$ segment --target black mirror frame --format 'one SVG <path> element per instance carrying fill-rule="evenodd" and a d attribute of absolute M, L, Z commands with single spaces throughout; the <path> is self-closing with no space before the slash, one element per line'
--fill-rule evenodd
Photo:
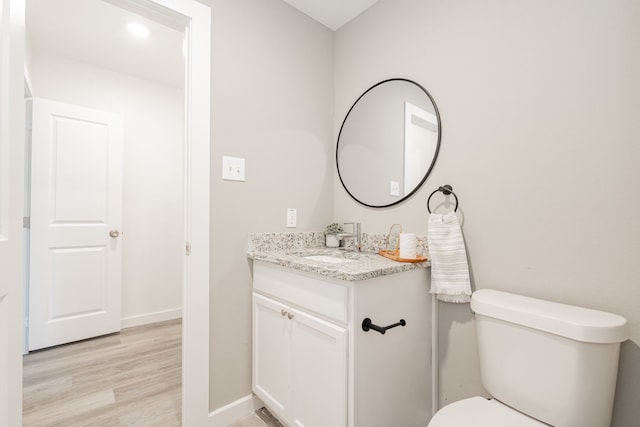
<path fill-rule="evenodd" d="M 336 145 L 336 166 L 339 178 L 342 185 L 345 190 L 354 200 L 362 205 L 373 208 L 384 208 L 396 205 L 408 199 L 420 189 L 430 174 L 435 164 L 438 157 L 442 135 L 442 125 L 439 110 L 431 94 L 421 85 L 413 80 L 402 78 L 391 78 L 379 82 L 373 85 L 357 98 L 345 116 L 341 126 Z M 346 122 L 350 114 L 360 100 L 368 93 L 375 88 L 383 84 L 393 81 L 401 81 L 411 83 L 420 88 L 427 96 L 433 105 L 438 124 L 438 136 L 437 143 L 432 162 L 431 163 L 420 183 L 408 194 L 396 201 L 392 203 L 384 205 L 370 205 L 360 200 L 351 193 L 345 184 L 340 173 L 340 169 L 338 161 L 338 155 L 341 135 Z"/>

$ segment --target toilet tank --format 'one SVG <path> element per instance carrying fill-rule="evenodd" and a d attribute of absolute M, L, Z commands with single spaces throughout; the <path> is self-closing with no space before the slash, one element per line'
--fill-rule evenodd
<path fill-rule="evenodd" d="M 494 398 L 511 407 L 541 421 L 556 427 L 610 427 L 617 374 L 620 343 L 628 338 L 628 326 L 625 318 L 614 314 L 526 297 L 483 288 L 472 295 L 471 308 L 475 314 L 482 382 L 485 388 Z"/>

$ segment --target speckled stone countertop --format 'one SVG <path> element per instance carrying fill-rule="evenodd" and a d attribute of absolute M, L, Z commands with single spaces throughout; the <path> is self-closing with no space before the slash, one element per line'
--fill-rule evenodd
<path fill-rule="evenodd" d="M 258 260 L 301 271 L 347 281 L 359 281 L 421 268 L 426 268 L 430 266 L 428 261 L 420 263 L 406 263 L 394 261 L 377 254 L 379 250 L 383 249 L 386 242 L 386 235 L 368 235 L 363 233 L 362 240 L 363 251 L 359 252 L 348 249 L 327 248 L 324 243 L 324 234 L 320 232 L 303 232 L 301 233 L 257 233 L 249 235 L 247 256 L 251 259 Z M 324 255 L 339 258 L 345 258 L 353 261 L 341 263 L 332 263 L 304 258 L 315 255 Z M 418 239 L 418 254 L 427 254 L 425 239 L 421 235 Z"/>

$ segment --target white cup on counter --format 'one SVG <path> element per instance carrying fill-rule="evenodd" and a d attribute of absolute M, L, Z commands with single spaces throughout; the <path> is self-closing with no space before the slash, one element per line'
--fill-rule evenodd
<path fill-rule="evenodd" d="M 399 247 L 399 257 L 405 259 L 413 259 L 417 258 L 417 235 L 414 233 L 400 233 L 399 238 L 400 238 Z"/>

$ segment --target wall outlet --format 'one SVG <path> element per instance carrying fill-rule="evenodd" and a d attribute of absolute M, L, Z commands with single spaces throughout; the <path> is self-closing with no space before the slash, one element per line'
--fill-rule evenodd
<path fill-rule="evenodd" d="M 287 210 L 286 223 L 288 228 L 295 228 L 297 225 L 297 209 L 293 208 L 287 208 Z"/>
<path fill-rule="evenodd" d="M 400 194 L 400 185 L 398 181 L 390 181 L 390 196 L 399 196 Z"/>
<path fill-rule="evenodd" d="M 222 180 L 245 181 L 245 158 L 237 158 L 233 157 L 223 156 L 222 175 Z"/>

